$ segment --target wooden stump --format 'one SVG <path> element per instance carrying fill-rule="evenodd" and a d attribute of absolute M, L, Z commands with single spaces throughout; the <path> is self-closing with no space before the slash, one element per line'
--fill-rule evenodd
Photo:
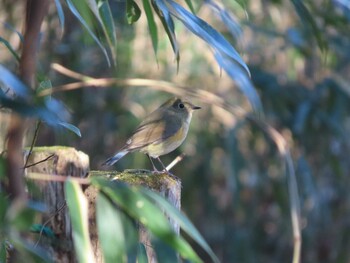
<path fill-rule="evenodd" d="M 69 218 L 68 210 L 65 205 L 64 186 L 62 182 L 35 181 L 42 194 L 40 201 L 46 204 L 48 213 L 38 223 L 43 224 L 52 229 L 57 238 L 54 242 L 42 236 L 40 244 L 48 250 L 55 262 L 76 262 L 71 233 L 72 230 Z M 89 170 L 89 159 L 87 155 L 72 148 L 64 147 L 40 147 L 35 148 L 29 159 L 27 166 L 26 172 L 30 172 L 77 177 L 86 177 Z M 153 174 L 149 171 L 145 170 L 127 170 L 121 173 L 120 172 L 100 171 L 91 171 L 88 176 L 101 176 L 107 178 L 113 178 L 122 181 L 131 185 L 141 185 L 150 189 L 165 197 L 174 206 L 180 210 L 181 190 L 181 181 L 167 174 Z M 99 244 L 96 225 L 95 204 L 98 191 L 92 186 L 88 186 L 84 191 L 89 203 L 89 228 L 90 236 L 95 258 L 95 262 L 103 262 L 103 255 Z M 151 242 L 149 233 L 141 226 L 139 230 L 139 239 L 145 246 L 149 262 L 153 263 L 157 262 L 155 253 L 150 245 Z M 175 222 L 169 221 L 175 232 L 179 234 L 179 225 Z"/>
<path fill-rule="evenodd" d="M 64 184 L 60 182 L 39 181 L 35 181 L 35 185 L 40 189 L 41 196 L 37 197 L 37 192 L 30 193 L 33 199 L 38 199 L 46 205 L 47 211 L 38 223 L 50 228 L 55 234 L 56 238 L 46 238 L 43 234 L 40 238 L 39 244 L 45 248 L 51 255 L 55 262 L 65 263 L 72 262 L 76 262 L 71 233 L 72 230 L 64 194 Z M 82 177 L 86 177 L 89 171 L 89 157 L 84 153 L 68 147 L 54 146 L 56 147 L 35 147 L 28 160 L 26 172 L 40 173 L 54 175 L 59 175 L 84 178 Z M 26 151 L 25 159 L 29 153 Z"/>
<path fill-rule="evenodd" d="M 155 174 L 147 170 L 126 170 L 123 172 L 97 171 L 91 171 L 89 176 L 99 176 L 116 179 L 132 185 L 140 185 L 148 188 L 156 192 L 167 199 L 175 207 L 180 210 L 181 206 L 181 180 L 165 173 Z M 103 262 L 101 251 L 97 236 L 97 232 L 95 216 L 95 203 L 97 195 L 97 191 L 94 187 L 90 186 L 84 191 L 88 199 L 89 203 L 89 230 L 94 252 L 97 262 Z M 155 253 L 151 245 L 151 241 L 150 236 L 146 229 L 140 224 L 139 231 L 139 241 L 145 245 L 147 255 L 149 263 L 156 263 L 157 261 Z M 180 230 L 178 223 L 170 219 L 169 220 L 171 225 L 175 233 L 179 234 Z"/>

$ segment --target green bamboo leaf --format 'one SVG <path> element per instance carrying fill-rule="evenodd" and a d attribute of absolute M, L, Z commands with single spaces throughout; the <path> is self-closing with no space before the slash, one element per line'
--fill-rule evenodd
<path fill-rule="evenodd" d="M 153 13 L 149 0 L 141 0 L 143 1 L 143 5 L 146 16 L 148 22 L 148 26 L 151 37 L 153 49 L 154 49 L 155 55 L 157 55 L 158 43 L 158 36 L 157 27 L 154 18 Z"/>
<path fill-rule="evenodd" d="M 118 210 L 104 194 L 99 193 L 97 198 L 96 205 L 96 216 L 98 232 L 99 239 L 103 253 L 104 258 L 104 262 L 109 263 L 118 262 L 122 263 L 127 261 L 125 241 L 122 219 Z"/>
<path fill-rule="evenodd" d="M 56 7 L 59 20 L 62 33 L 63 35 L 64 30 L 65 18 L 62 6 L 60 0 L 55 0 L 55 3 Z"/>
<path fill-rule="evenodd" d="M 94 0 L 87 0 L 87 4 L 102 28 L 108 44 L 110 48 L 113 57 L 114 63 L 116 60 L 116 32 L 113 18 L 108 1 L 106 0 L 102 0 L 98 1 Z"/>
<path fill-rule="evenodd" d="M 3 239 L 1 242 L 0 247 L 0 262 L 7 262 L 7 253 L 6 251 L 7 241 Z"/>
<path fill-rule="evenodd" d="M 185 0 L 186 3 L 189 8 L 193 14 L 195 14 L 195 10 L 191 0 Z"/>
<path fill-rule="evenodd" d="M 314 19 L 307 8 L 302 1 L 298 0 L 291 0 L 299 17 L 304 23 L 306 27 L 307 28 L 312 31 L 312 32 L 316 38 L 318 44 L 321 50 L 321 51 L 325 51 L 327 48 L 327 44 L 322 33 L 318 27 Z"/>
<path fill-rule="evenodd" d="M 153 8 L 161 21 L 164 28 L 171 43 L 175 56 L 175 58 L 177 62 L 177 66 L 179 67 L 180 54 L 178 44 L 176 38 L 174 24 L 173 20 L 170 15 L 170 13 L 168 9 L 165 5 L 163 1 L 153 0 L 151 0 L 151 1 Z"/>
<path fill-rule="evenodd" d="M 110 7 L 108 1 L 104 0 L 99 2 L 98 7 L 101 24 L 113 57 L 114 61 L 116 61 L 116 45 L 117 41 L 116 32 L 114 21 Z"/>
<path fill-rule="evenodd" d="M 79 128 L 74 125 L 71 124 L 63 121 L 59 121 L 57 124 L 69 130 L 74 133 L 79 137 L 82 137 L 81 133 Z"/>
<path fill-rule="evenodd" d="M 16 262 L 25 262 L 46 263 L 53 262 L 52 258 L 50 258 L 48 251 L 43 248 L 39 246 L 36 246 L 32 243 L 20 237 L 19 236 L 15 229 L 12 229 L 8 244 L 11 244 L 19 253 L 18 252 L 18 257 Z"/>
<path fill-rule="evenodd" d="M 138 245 L 137 254 L 137 262 L 140 263 L 148 263 L 148 259 L 145 246 L 143 243 L 139 243 Z"/>
<path fill-rule="evenodd" d="M 148 200 L 137 188 L 133 187 L 133 188 L 123 183 L 116 181 L 109 181 L 102 178 L 92 178 L 91 182 L 110 198 L 130 216 L 141 223 L 155 236 L 173 248 L 185 259 L 190 260 L 193 262 L 202 262 L 198 256 L 186 240 L 176 234 L 171 227 L 168 220 L 161 209 Z"/>
<path fill-rule="evenodd" d="M 102 44 L 98 38 L 93 32 L 89 25 L 93 23 L 92 22 L 87 20 L 91 20 L 91 18 L 89 15 L 85 15 L 85 19 L 82 15 L 78 10 L 72 1 L 73 0 L 66 0 L 66 2 L 70 10 L 76 17 L 79 21 L 85 28 L 89 34 L 94 40 L 100 48 L 105 56 L 106 59 L 109 66 L 111 65 L 109 57 L 107 52 L 105 48 Z M 78 3 L 80 2 L 82 1 L 78 1 Z"/>
<path fill-rule="evenodd" d="M 171 249 L 171 247 L 157 238 L 153 238 L 152 241 L 152 247 L 153 247 L 157 257 L 158 262 L 178 262 L 179 260 L 177 255 L 173 249 Z"/>
<path fill-rule="evenodd" d="M 0 42 L 2 42 L 14 57 L 17 61 L 19 61 L 19 57 L 15 50 L 13 49 L 11 45 L 8 41 L 1 37 L 0 38 Z"/>
<path fill-rule="evenodd" d="M 67 204 L 69 209 L 70 217 L 72 224 L 72 233 L 75 249 L 79 262 L 82 263 L 94 262 L 94 255 L 90 241 L 88 227 L 88 204 L 86 198 L 81 189 L 80 185 L 75 181 L 71 180 L 67 180 L 65 184 L 65 193 Z"/>
<path fill-rule="evenodd" d="M 132 24 L 138 20 L 141 14 L 141 11 L 136 2 L 132 0 L 127 0 L 126 3 L 126 8 L 127 22 L 130 24 Z"/>
<path fill-rule="evenodd" d="M 170 204 L 166 199 L 159 195 L 147 189 L 143 188 L 142 187 L 141 192 L 143 193 L 159 206 L 167 215 L 170 218 L 176 221 L 180 226 L 183 231 L 205 250 L 208 254 L 212 258 L 213 262 L 219 262 L 219 260 L 207 243 L 202 236 L 187 217 L 183 214 L 175 207 Z"/>

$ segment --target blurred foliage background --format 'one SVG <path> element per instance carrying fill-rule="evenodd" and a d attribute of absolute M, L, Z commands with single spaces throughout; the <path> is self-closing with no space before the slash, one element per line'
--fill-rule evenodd
<path fill-rule="evenodd" d="M 193 2 L 197 15 L 223 33 L 237 49 L 251 70 L 252 80 L 261 98 L 266 122 L 281 132 L 291 148 L 301 200 L 302 246 L 302 262 L 350 262 L 350 256 L 350 172 L 348 135 L 350 131 L 350 35 L 350 7 L 346 0 L 312 0 L 304 1 L 319 32 L 298 15 L 298 1 L 241 0 L 237 2 L 225 0 L 224 4 L 232 13 L 240 26 L 240 36 L 235 39 L 204 1 Z M 161 158 L 167 164 L 183 151 L 187 157 L 171 171 L 183 180 L 182 208 L 204 236 L 222 262 L 291 262 L 293 243 L 287 182 L 282 161 L 273 142 L 259 127 L 214 105 L 205 104 L 198 100 L 194 103 L 202 106 L 202 110 L 194 114 L 190 132 L 184 144 L 174 152 Z M 180 23 L 176 23 L 177 38 L 180 48 L 179 70 L 170 44 L 162 27 L 158 26 L 159 36 L 158 53 L 155 57 L 144 12 L 137 23 L 129 25 L 125 17 L 125 1 L 110 1 L 110 7 L 117 26 L 117 67 L 109 67 L 100 49 L 64 5 L 65 25 L 63 34 L 60 28 L 57 12 L 52 4 L 43 29 L 40 56 L 39 75 L 49 77 L 54 87 L 74 81 L 52 70 L 50 64 L 55 62 L 75 71 L 95 77 L 142 78 L 170 81 L 192 89 L 204 89 L 249 112 L 250 108 L 246 98 L 239 92 L 234 82 L 220 69 L 207 45 L 187 31 Z M 172 95 L 144 87 L 111 86 L 107 88 L 91 87 L 54 94 L 67 105 L 72 114 L 71 122 L 81 130 L 82 139 L 69 132 L 61 132 L 42 125 L 36 145 L 70 145 L 90 155 L 91 169 L 101 169 L 100 164 L 124 144 L 129 135 L 145 115 L 157 107 Z M 23 5 L 17 0 L 5 0 L 0 3 L 0 36 L 18 50 L 21 40 L 13 30 L 21 31 Z M 113 169 L 151 168 L 146 156 L 136 153 L 129 155 L 117 163 Z M 0 45 L 0 63 L 14 70 L 17 62 L 4 45 Z M 34 127 L 27 135 L 27 146 L 31 143 Z M 2 119 L 2 133 L 6 124 Z"/>

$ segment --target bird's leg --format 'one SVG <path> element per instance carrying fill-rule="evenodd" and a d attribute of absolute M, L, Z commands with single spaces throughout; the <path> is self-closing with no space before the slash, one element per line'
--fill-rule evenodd
<path fill-rule="evenodd" d="M 148 157 L 152 165 L 153 169 L 153 171 L 159 172 L 158 171 L 156 167 L 153 162 L 152 157 L 151 157 L 147 154 Z"/>
<path fill-rule="evenodd" d="M 165 170 L 162 170 L 168 173 L 168 172 L 166 168 L 158 156 L 157 159 L 163 168 Z"/>

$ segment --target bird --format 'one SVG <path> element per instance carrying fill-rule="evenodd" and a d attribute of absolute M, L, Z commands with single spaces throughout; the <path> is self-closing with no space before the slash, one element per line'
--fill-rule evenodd
<path fill-rule="evenodd" d="M 129 153 L 134 152 L 140 152 L 146 154 L 151 162 L 154 172 L 159 172 L 156 167 L 152 159 L 157 159 L 162 166 L 163 170 L 167 172 L 166 168 L 159 157 L 167 154 L 173 151 L 183 143 L 187 135 L 192 117 L 192 113 L 197 110 L 202 108 L 194 105 L 190 102 L 177 97 L 173 97 L 168 100 L 157 109 L 148 115 L 140 124 L 126 142 L 124 146 L 111 157 L 104 162 L 103 165 L 111 166 Z"/>

